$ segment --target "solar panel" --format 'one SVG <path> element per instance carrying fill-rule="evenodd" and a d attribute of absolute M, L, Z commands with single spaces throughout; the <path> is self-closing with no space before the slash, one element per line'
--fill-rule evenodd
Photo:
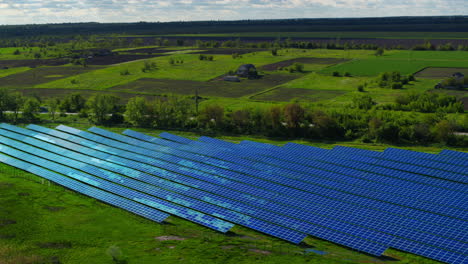
<path fill-rule="evenodd" d="M 72 190 L 114 206 L 159 223 L 165 220 L 170 215 L 131 200 L 125 199 L 121 197 L 88 185 L 82 183 L 46 169 L 34 165 L 6 155 L 0 154 L 0 162 L 4 163 L 17 168 L 31 173 Z"/>
<path fill-rule="evenodd" d="M 236 223 L 297 244 L 308 234 L 375 255 L 380 255 L 389 247 L 451 263 L 464 263 L 468 252 L 465 246 L 468 240 L 466 188 L 461 183 L 450 181 L 465 174 L 463 158 L 453 158 L 456 162 L 448 162 L 452 156 L 409 153 L 405 152 L 395 158 L 390 151 L 379 152 L 338 147 L 329 150 L 295 144 L 287 144 L 283 147 L 250 141 L 243 141 L 239 144 L 203 137 L 196 141 L 167 133 L 162 134 L 160 139 L 129 130 L 124 132 L 125 136 L 94 127 L 90 129 L 90 133 L 63 126 L 54 130 L 32 125 L 28 126 L 29 130 L 3 124 L 0 127 L 0 152 L 19 156 L 33 166 L 51 169 L 60 173 L 65 173 L 65 167 L 74 173 L 63 177 L 91 187 L 104 186 L 109 193 L 147 207 L 153 206 L 151 199 L 162 199 L 157 203 L 167 202 L 228 223 Z M 110 184 L 119 184 L 121 194 Z M 404 169 L 392 167 L 397 164 L 405 165 Z M 207 226 L 206 218 L 198 220 Z M 137 200 L 131 198 L 137 195 Z"/>
<path fill-rule="evenodd" d="M 233 226 L 232 224 L 185 207 L 180 206 L 145 194 L 116 184 L 91 175 L 81 170 L 74 169 L 49 160 L 28 154 L 25 152 L 8 147 L 4 145 L 0 145 L 0 152 L 18 158 L 25 160 L 38 166 L 42 166 L 51 170 L 87 184 L 106 191 L 141 203 L 178 216 L 221 232 L 228 232 Z M 34 153 L 40 152 L 50 159 L 64 159 L 72 164 L 77 163 L 50 153 L 44 153 L 35 148 L 22 144 L 22 149 L 26 151 L 29 150 Z M 14 142 L 4 137 L 0 137 L 2 144 L 10 144 L 14 145 Z"/>
<path fill-rule="evenodd" d="M 449 150 L 442 150 L 439 155 L 452 157 L 453 158 L 461 159 L 466 161 L 467 159 L 468 161 L 468 153 L 464 152 Z"/>

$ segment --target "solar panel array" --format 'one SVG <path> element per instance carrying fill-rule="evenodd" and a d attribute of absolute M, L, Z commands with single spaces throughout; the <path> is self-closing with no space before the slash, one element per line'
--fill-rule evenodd
<path fill-rule="evenodd" d="M 344 147 L 336 147 L 330 150 L 291 143 L 282 146 L 246 141 L 237 144 L 208 137 L 193 140 L 167 133 L 154 137 L 130 130 L 118 134 L 95 127 L 83 131 L 61 125 L 54 129 L 33 125 L 23 128 L 0 123 L 0 162 L 25 170 L 70 189 L 158 222 L 162 222 L 171 214 L 223 233 L 228 231 L 236 224 L 297 244 L 310 235 L 380 257 L 389 247 L 448 263 L 468 263 L 468 188 L 468 153 L 446 150 L 438 154 L 431 154 L 392 148 L 380 152 Z"/>

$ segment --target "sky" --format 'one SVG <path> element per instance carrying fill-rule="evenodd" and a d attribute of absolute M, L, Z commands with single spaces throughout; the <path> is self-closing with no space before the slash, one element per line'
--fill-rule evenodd
<path fill-rule="evenodd" d="M 134 22 L 145 21 L 149 22 L 211 20 L 271 19 L 290 18 L 321 18 L 354 17 L 412 16 L 468 15 L 468 0 L 339 0 L 335 1 L 327 0 L 193 0 L 56 0 L 0 0 L 0 24 L 36 24 L 74 22 Z"/>

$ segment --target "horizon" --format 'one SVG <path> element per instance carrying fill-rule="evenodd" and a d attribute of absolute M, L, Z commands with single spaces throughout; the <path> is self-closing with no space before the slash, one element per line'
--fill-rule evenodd
<path fill-rule="evenodd" d="M 212 2 L 208 1 L 178 0 L 174 1 L 136 0 L 125 1 L 121 0 L 105 0 L 101 1 L 81 0 L 76 1 L 66 0 L 25 0 L 21 1 L 5 0 L 0 0 L 0 25 L 60 24 L 65 23 L 132 23 L 145 22 L 149 23 L 164 22 L 230 21 L 249 20 L 313 19 L 368 18 L 403 17 L 461 16 L 466 16 L 468 12 L 468 7 L 463 0 L 411 0 L 407 1 L 399 0 L 395 1 L 377 0 L 343 0 L 339 1 L 321 0 L 276 0 L 272 1 L 260 0 L 222 0 Z"/>

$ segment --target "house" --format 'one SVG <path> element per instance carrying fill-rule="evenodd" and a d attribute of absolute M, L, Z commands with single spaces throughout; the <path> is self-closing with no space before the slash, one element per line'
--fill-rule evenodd
<path fill-rule="evenodd" d="M 457 81 L 462 80 L 463 80 L 465 76 L 461 72 L 457 72 L 455 73 L 451 76 L 457 80 Z"/>
<path fill-rule="evenodd" d="M 236 73 L 237 76 L 247 78 L 254 78 L 258 77 L 258 75 L 256 67 L 252 64 L 244 64 L 239 67 Z"/>

